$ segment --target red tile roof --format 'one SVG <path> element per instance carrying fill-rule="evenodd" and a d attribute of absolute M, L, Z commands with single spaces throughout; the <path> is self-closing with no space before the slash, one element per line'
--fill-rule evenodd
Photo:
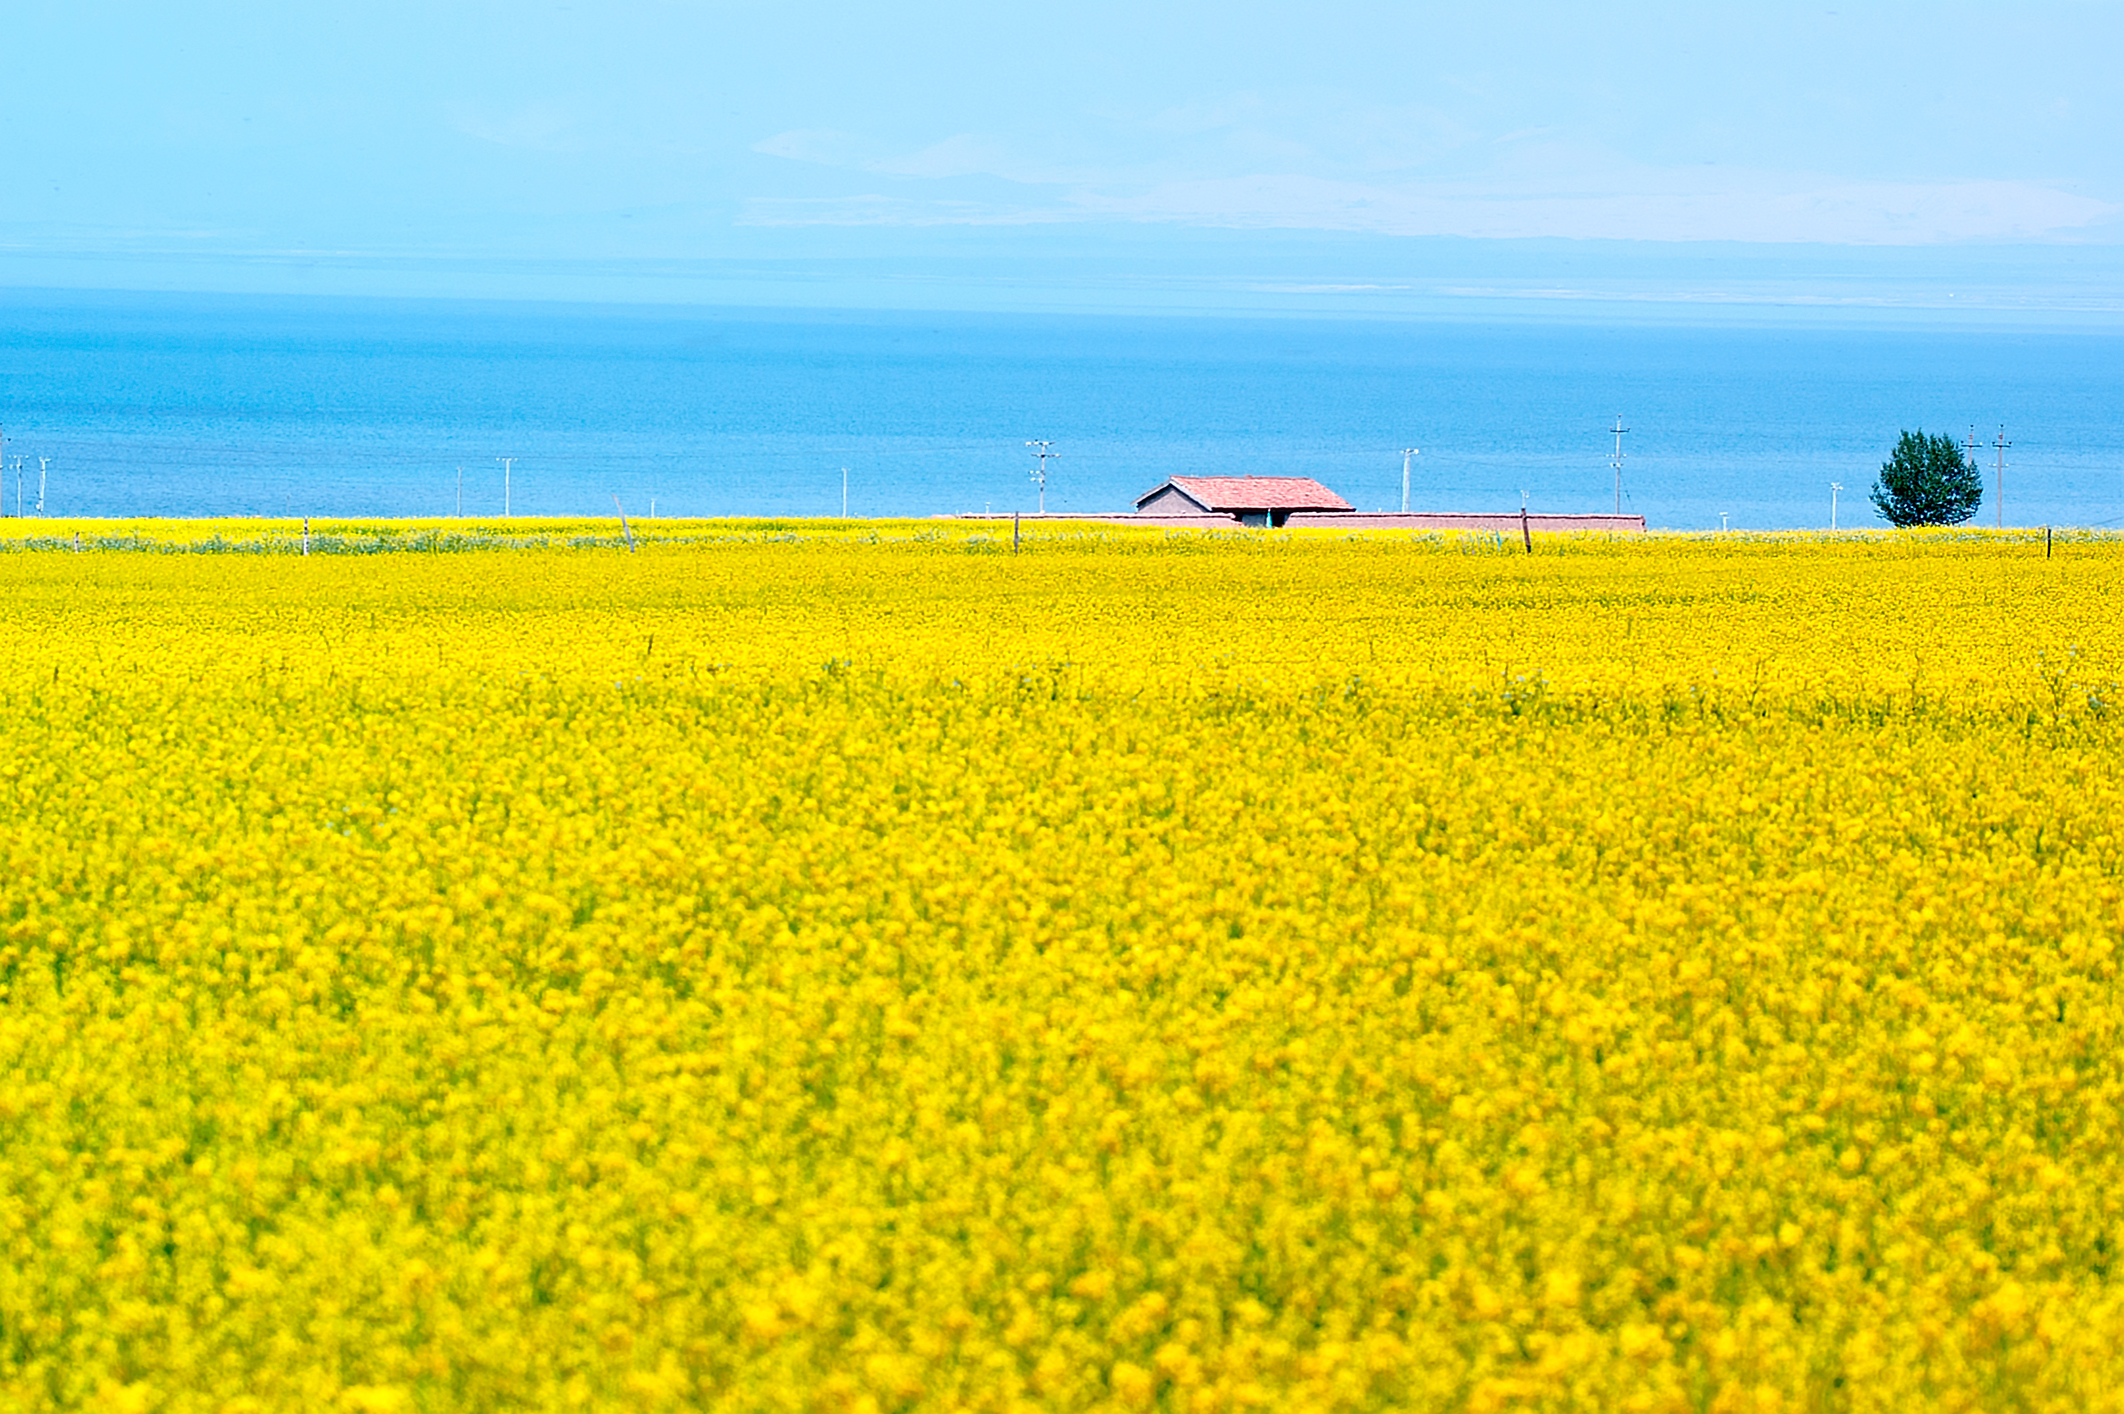
<path fill-rule="evenodd" d="M 1230 477 L 1174 477 L 1167 482 L 1210 510 L 1221 512 L 1293 510 L 1352 511 L 1354 506 L 1312 478 L 1256 476 Z M 1137 499 L 1138 506 L 1163 489 L 1163 485 Z"/>

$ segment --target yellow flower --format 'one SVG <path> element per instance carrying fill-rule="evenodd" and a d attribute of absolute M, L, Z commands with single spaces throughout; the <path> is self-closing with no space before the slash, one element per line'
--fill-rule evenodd
<path fill-rule="evenodd" d="M 2124 539 L 1987 535 L 1543 540 L 1535 552 L 1452 536 L 1042 531 L 1021 548 L 948 523 L 820 533 L 662 521 L 629 552 L 586 522 L 512 527 L 336 526 L 308 558 L 288 525 L 83 527 L 81 555 L 0 532 L 9 626 L 0 661 L 0 1404 L 169 1411 L 689 1407 L 748 1409 L 2121 1407 L 2124 1306 L 2116 1297 L 2124 767 L 2115 708 L 2124 626 L 2111 601 Z M 102 547 L 121 530 L 188 553 Z"/>

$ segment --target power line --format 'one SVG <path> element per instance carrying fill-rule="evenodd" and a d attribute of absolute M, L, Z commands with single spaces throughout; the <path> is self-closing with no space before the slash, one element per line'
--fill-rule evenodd
<path fill-rule="evenodd" d="M 1047 461 L 1051 458 L 1056 458 L 1060 456 L 1050 450 L 1054 442 L 1050 440 L 1029 440 L 1024 444 L 1030 448 L 1037 448 L 1032 454 L 1037 460 L 1037 469 L 1031 474 L 1039 492 L 1039 513 L 1044 515 L 1044 498 L 1048 477 Z"/>
<path fill-rule="evenodd" d="M 2003 472 L 2006 466 L 2004 459 L 2004 451 L 2013 444 L 2005 438 L 2003 425 L 2001 423 L 1996 441 L 1997 460 L 1996 467 L 1996 493 L 1995 498 L 1996 528 L 2003 529 Z"/>
<path fill-rule="evenodd" d="M 1611 431 L 1616 438 L 1611 463 L 1614 473 L 1615 499 L 1615 515 L 1622 515 L 1622 472 L 1624 457 L 1622 438 L 1631 430 L 1623 425 L 1619 414 Z"/>

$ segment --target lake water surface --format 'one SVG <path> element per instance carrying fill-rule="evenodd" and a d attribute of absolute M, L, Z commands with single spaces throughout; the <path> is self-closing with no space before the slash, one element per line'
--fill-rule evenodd
<path fill-rule="evenodd" d="M 1050 511 L 1116 512 L 1172 473 L 1317 476 L 1367 511 L 1399 504 L 1403 446 L 1416 446 L 1414 509 L 1481 510 L 1607 511 L 1614 507 L 1611 424 L 1625 422 L 1624 508 L 1663 528 L 1826 526 L 1837 481 L 1842 525 L 1879 524 L 1863 494 L 1903 427 L 1979 435 L 1992 523 L 1993 438 L 2005 424 L 2007 524 L 2124 525 L 2124 334 L 2078 331 L 1877 328 L 1845 321 L 1738 326 L 1647 323 L 815 312 L 22 291 L 0 291 L 0 420 L 7 436 L 4 509 L 34 505 L 42 456 L 48 515 L 451 515 L 477 515 L 503 510 L 504 456 L 516 514 L 602 514 L 617 494 L 637 515 L 830 515 L 847 508 L 859 517 L 1034 509 L 1027 439 L 1053 439 Z"/>

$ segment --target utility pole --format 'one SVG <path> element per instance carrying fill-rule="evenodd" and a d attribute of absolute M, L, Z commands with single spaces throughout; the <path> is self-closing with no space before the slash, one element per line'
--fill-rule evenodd
<path fill-rule="evenodd" d="M 1965 446 L 1965 461 L 1969 469 L 1980 477 L 1980 464 L 1977 459 L 1978 443 L 1975 434 L 1974 424 L 1971 424 Z"/>
<path fill-rule="evenodd" d="M 44 516 L 49 457 L 40 456 L 40 484 L 39 493 L 36 504 L 36 512 L 40 517 Z"/>
<path fill-rule="evenodd" d="M 511 473 L 514 457 L 496 457 L 504 465 L 504 517 L 509 518 L 511 514 L 511 502 L 510 498 L 511 484 Z"/>
<path fill-rule="evenodd" d="M 1624 457 L 1622 437 L 1631 430 L 1623 425 L 1618 415 L 1611 430 L 1615 438 L 1615 444 L 1611 462 L 1614 474 L 1615 502 L 1615 514 L 1620 516 L 1622 499 L 1621 478 Z"/>
<path fill-rule="evenodd" d="M 2004 436 L 2003 424 L 2001 424 L 1996 441 L 1996 491 L 1995 500 L 1996 528 L 2003 529 L 2003 472 L 2006 465 L 2003 454 L 2006 449 L 2012 445 Z"/>
<path fill-rule="evenodd" d="M 1420 449 L 1411 447 L 1402 449 L 1404 460 L 1401 502 L 1400 510 L 1403 515 L 1410 513 L 1410 470 L 1412 458 L 1420 453 Z"/>
<path fill-rule="evenodd" d="M 1038 467 L 1032 474 L 1032 478 L 1039 491 L 1039 513 L 1044 516 L 1044 495 L 1048 477 L 1046 461 L 1051 458 L 1058 458 L 1059 454 L 1051 452 L 1053 440 L 1030 440 L 1025 443 L 1027 447 L 1036 449 L 1031 454 L 1037 459 Z"/>
<path fill-rule="evenodd" d="M 1840 483 L 1831 482 L 1830 487 L 1832 494 L 1832 518 L 1831 529 L 1833 533 L 1837 528 L 1837 495 L 1843 489 Z"/>

